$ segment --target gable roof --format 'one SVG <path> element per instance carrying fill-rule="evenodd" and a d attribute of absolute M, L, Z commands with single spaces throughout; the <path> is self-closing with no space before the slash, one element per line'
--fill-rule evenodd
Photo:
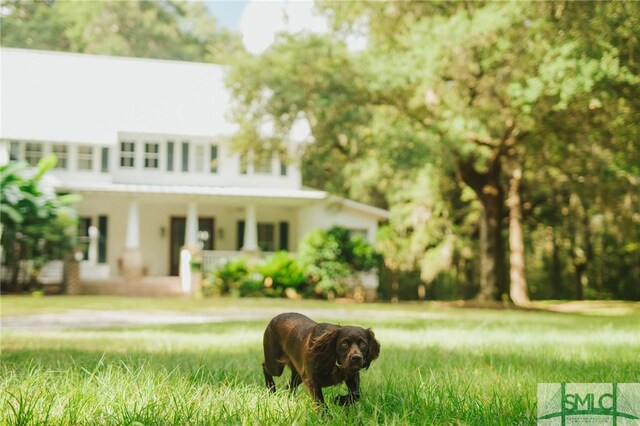
<path fill-rule="evenodd" d="M 7 48 L 1 48 L 0 52 L 1 86 L 0 137 L 11 139 L 74 142 L 94 144 L 115 144 L 118 139 L 118 132 L 131 132 L 211 136 L 228 136 L 236 130 L 236 126 L 225 119 L 230 97 L 224 85 L 224 68 L 213 64 L 79 54 Z"/>

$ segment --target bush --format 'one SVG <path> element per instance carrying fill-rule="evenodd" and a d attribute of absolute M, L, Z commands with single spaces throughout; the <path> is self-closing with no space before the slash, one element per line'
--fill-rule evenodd
<path fill-rule="evenodd" d="M 264 277 L 264 281 L 265 295 L 272 296 L 279 296 L 286 295 L 287 289 L 291 289 L 288 296 L 292 295 L 291 291 L 298 293 L 304 292 L 308 282 L 308 275 L 303 266 L 290 254 L 286 252 L 279 252 L 270 257 L 263 263 L 258 265 L 257 269 Z"/>
<path fill-rule="evenodd" d="M 351 237 L 347 229 L 336 227 L 327 230 L 312 231 L 301 243 L 297 257 L 287 252 L 279 252 L 261 262 L 252 265 L 244 258 L 232 260 L 205 276 L 203 286 L 203 295 L 233 295 L 243 297 L 251 296 L 284 297 L 294 298 L 299 296 L 321 298 L 345 297 L 351 288 L 349 280 L 355 272 L 369 270 L 378 265 L 378 257 L 372 246 L 359 236 Z"/>
<path fill-rule="evenodd" d="M 245 258 L 237 258 L 226 263 L 222 266 L 216 269 L 205 277 L 202 290 L 204 296 L 217 295 L 239 294 L 241 285 L 249 275 L 249 267 Z"/>
<path fill-rule="evenodd" d="M 304 289 L 308 281 L 306 272 L 290 253 L 279 252 L 261 262 L 251 266 L 246 258 L 241 258 L 230 261 L 216 269 L 206 276 L 203 285 L 203 292 L 204 296 L 215 295 L 231 295 L 243 297 L 259 296 L 274 297 L 290 297 Z"/>
<path fill-rule="evenodd" d="M 351 287 L 347 279 L 355 272 L 370 270 L 378 264 L 378 257 L 372 246 L 359 236 L 350 236 L 349 231 L 341 227 L 334 227 L 328 230 L 319 230 L 309 233 L 301 243 L 298 253 L 298 257 L 309 273 L 313 290 L 316 296 L 325 298 L 344 297 Z"/>

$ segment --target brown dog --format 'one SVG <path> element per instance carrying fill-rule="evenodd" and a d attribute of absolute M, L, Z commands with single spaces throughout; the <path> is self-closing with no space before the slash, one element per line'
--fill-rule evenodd
<path fill-rule="evenodd" d="M 335 385 L 344 381 L 347 385 L 349 393 L 338 398 L 337 402 L 344 405 L 358 401 L 360 397 L 359 380 L 360 369 L 367 369 L 379 355 L 380 345 L 371 329 L 351 326 L 341 326 L 325 323 L 317 323 L 304 315 L 296 313 L 284 313 L 272 318 L 264 333 L 264 355 L 263 370 L 267 387 L 275 393 L 275 383 L 272 376 L 281 376 L 286 364 L 292 372 L 289 388 L 292 392 L 302 382 L 316 403 L 324 404 L 322 388 Z"/>

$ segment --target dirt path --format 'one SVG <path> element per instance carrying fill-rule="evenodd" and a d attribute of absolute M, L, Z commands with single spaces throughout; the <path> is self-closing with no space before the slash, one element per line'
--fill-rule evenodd
<path fill-rule="evenodd" d="M 258 320 L 268 320 L 283 310 L 278 308 L 254 308 L 250 309 L 227 308 L 211 312 L 202 312 L 190 313 L 171 311 L 144 311 L 72 310 L 64 313 L 30 314 L 3 317 L 1 321 L 1 331 L 26 330 L 52 330 L 72 328 L 99 328 L 150 325 L 185 324 L 195 324 Z M 416 318 L 424 319 L 442 317 L 439 313 L 354 310 L 339 308 L 331 309 L 320 308 L 316 309 L 301 309 L 297 311 L 316 319 L 328 320 L 345 323 L 354 318 Z"/>

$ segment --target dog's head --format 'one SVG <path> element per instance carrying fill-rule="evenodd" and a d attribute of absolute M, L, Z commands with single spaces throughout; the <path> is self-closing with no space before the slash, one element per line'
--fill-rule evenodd
<path fill-rule="evenodd" d="M 361 327 L 349 326 L 340 326 L 327 331 L 313 341 L 311 349 L 311 355 L 318 362 L 329 367 L 335 366 L 350 373 L 355 373 L 362 369 L 367 369 L 374 360 L 379 357 L 380 349 L 380 345 L 371 329 L 365 329 Z"/>

